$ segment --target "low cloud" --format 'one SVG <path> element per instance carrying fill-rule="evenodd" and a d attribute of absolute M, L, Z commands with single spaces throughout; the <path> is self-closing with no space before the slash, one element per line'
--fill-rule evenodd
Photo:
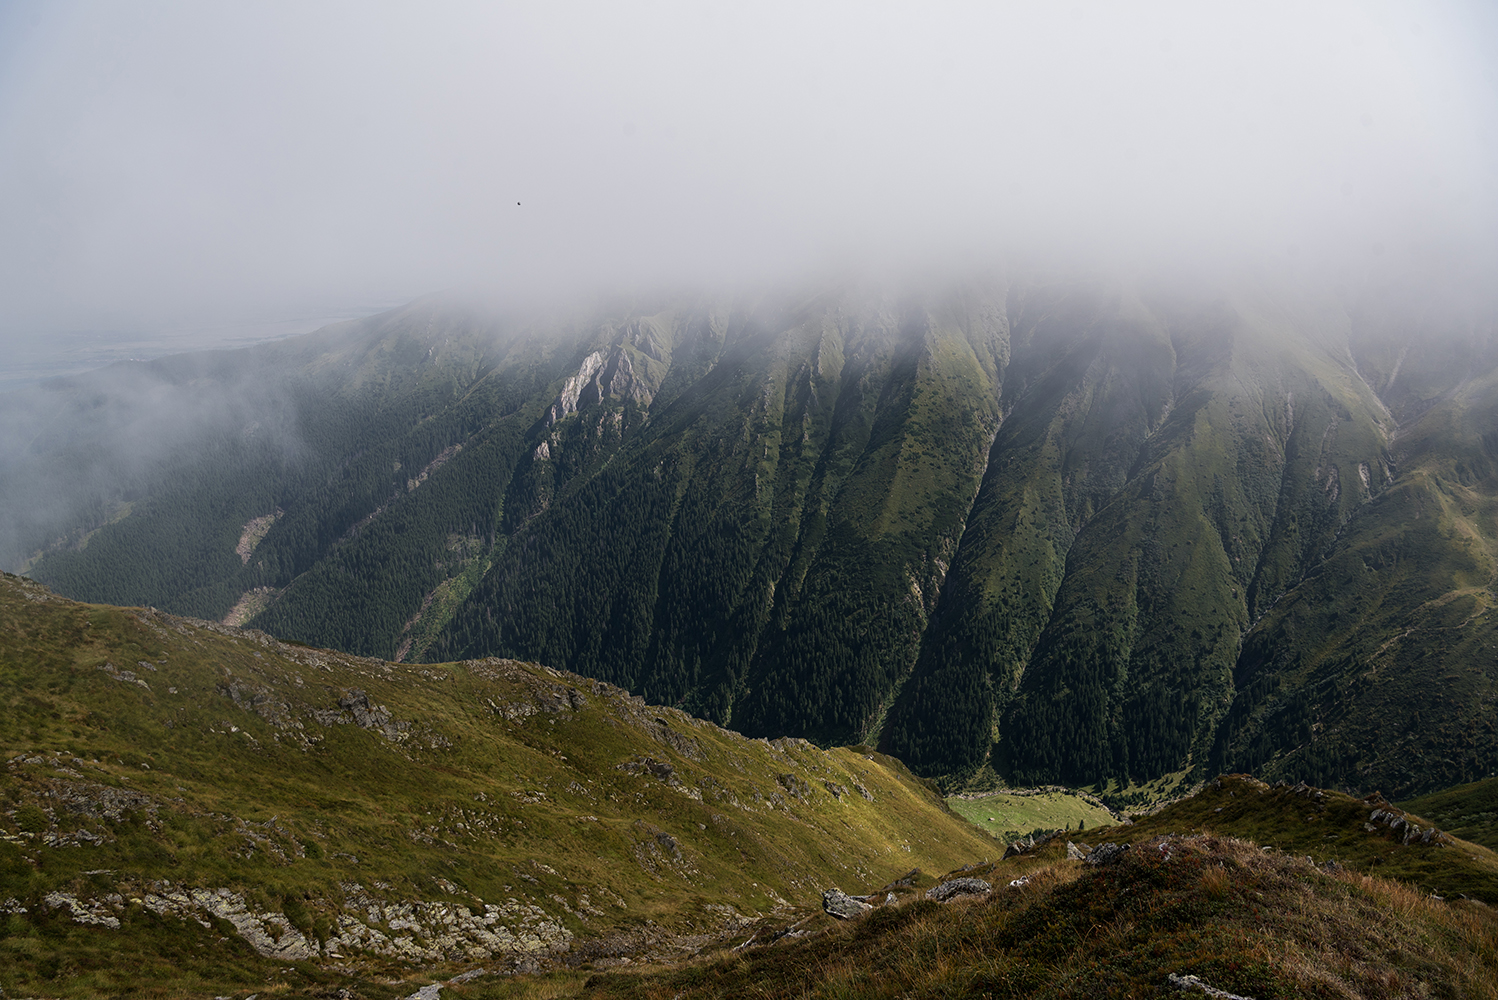
<path fill-rule="evenodd" d="M 292 313 L 316 303 L 390 301 L 460 284 L 558 295 L 614 283 L 776 281 L 826 269 L 984 267 L 1018 258 L 1037 263 L 1331 268 L 1344 275 L 1484 272 L 1498 231 L 1498 104 L 1492 53 L 1498 16 L 1482 3 L 1048 4 L 211 4 L 20 3 L 0 18 L 0 341 L 83 327 L 146 327 Z"/>

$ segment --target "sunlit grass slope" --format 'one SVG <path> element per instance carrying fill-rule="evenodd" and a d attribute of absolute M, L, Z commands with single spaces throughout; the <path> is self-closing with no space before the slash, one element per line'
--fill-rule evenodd
<path fill-rule="evenodd" d="M 991 834 L 1008 842 L 1035 831 L 1096 829 L 1111 824 L 1116 817 L 1105 807 L 1068 791 L 1044 791 L 1024 794 L 998 793 L 947 798 L 947 803 L 952 810 Z"/>
<path fill-rule="evenodd" d="M 939 905 L 899 888 L 896 899 L 860 921 L 840 924 L 822 916 L 798 926 L 810 936 L 726 953 L 683 969 L 493 985 L 469 996 L 522 996 L 527 989 L 544 989 L 552 996 L 823 998 L 846 997 L 1154 997 L 1175 995 L 1185 976 L 1218 990 L 1262 1000 L 1299 997 L 1498 996 L 1498 916 L 1478 898 L 1492 897 L 1498 858 L 1484 848 L 1449 838 L 1403 843 L 1407 825 L 1397 830 L 1373 815 L 1390 807 L 1304 786 L 1272 787 L 1242 776 L 1228 776 L 1150 817 L 1076 839 L 1130 845 L 1115 861 L 1096 866 L 1068 858 L 1062 837 L 1029 854 L 950 873 L 986 879 L 996 890 L 990 895 Z M 1456 896 L 1458 886 L 1469 888 L 1472 900 Z M 1435 883 L 1447 896 L 1430 895 Z"/>
<path fill-rule="evenodd" d="M 574 675 L 505 659 L 409 667 L 279 643 L 267 636 L 141 610 L 73 603 L 19 577 L 0 581 L 0 939 L 0 987 L 9 995 L 119 995 L 264 988 L 291 968 L 302 983 L 334 981 L 336 966 L 363 980 L 446 963 L 561 963 L 606 941 L 610 955 L 665 949 L 679 935 L 720 935 L 779 907 L 814 902 L 829 883 L 889 880 L 914 867 L 940 871 L 996 848 L 892 758 L 853 749 L 822 751 L 800 740 L 755 741 Z M 179 902 L 199 890 L 218 893 L 218 903 Z"/>
<path fill-rule="evenodd" d="M 1498 907 L 1498 856 L 1487 848 L 1460 839 L 1437 827 L 1429 817 L 1396 807 L 1376 794 L 1363 799 L 1306 785 L 1269 784 L 1241 775 L 1218 778 L 1193 795 L 1137 820 L 1132 825 L 1097 833 L 1100 839 L 1121 840 L 1166 833 L 1206 832 L 1228 834 L 1254 841 L 1266 850 L 1312 858 L 1317 865 L 1331 861 L 1364 872 L 1397 879 L 1421 890 L 1452 898 L 1466 896 Z"/>

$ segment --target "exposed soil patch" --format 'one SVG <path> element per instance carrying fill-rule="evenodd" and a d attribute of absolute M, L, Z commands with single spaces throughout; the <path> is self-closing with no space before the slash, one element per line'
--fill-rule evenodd
<path fill-rule="evenodd" d="M 247 564 L 255 548 L 264 538 L 272 526 L 285 513 L 279 508 L 272 513 L 251 519 L 244 525 L 241 536 L 235 548 L 236 553 L 240 556 L 243 564 Z"/>
<path fill-rule="evenodd" d="M 240 627 L 266 609 L 280 593 L 280 589 L 269 587 L 259 587 L 245 592 L 220 622 L 231 627 Z"/>

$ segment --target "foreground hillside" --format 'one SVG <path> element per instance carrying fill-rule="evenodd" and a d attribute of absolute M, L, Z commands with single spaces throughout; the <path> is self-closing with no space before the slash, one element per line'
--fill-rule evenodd
<path fill-rule="evenodd" d="M 1264 854 L 1253 844 L 1232 838 L 1183 836 L 1139 839 L 1113 864 L 1094 867 L 1055 855 L 980 875 L 997 881 L 994 893 L 944 904 L 918 899 L 880 909 L 860 923 L 829 928 L 811 940 L 730 955 L 691 968 L 640 976 L 615 973 L 553 984 L 550 996 L 719 998 L 952 997 L 995 998 L 1191 997 L 1292 998 L 1428 997 L 1479 998 L 1498 996 L 1498 923 L 1488 909 L 1475 903 L 1438 901 L 1395 882 L 1345 871 L 1322 871 L 1297 858 Z M 486 995 L 523 996 L 534 986 L 517 984 Z"/>
<path fill-rule="evenodd" d="M 1273 787 L 1244 776 L 1226 776 L 1189 798 L 1130 825 L 1087 832 L 1088 844 L 1068 844 L 1062 836 L 1027 853 L 949 873 L 948 878 L 980 878 L 994 891 L 938 904 L 904 888 L 870 915 L 844 924 L 824 917 L 800 925 L 808 937 L 746 948 L 670 971 L 550 977 L 548 995 L 593 997 L 896 998 L 908 997 L 1045 998 L 1197 996 L 1272 998 L 1498 997 L 1498 856 L 1482 847 L 1452 838 L 1374 796 L 1366 801 L 1301 785 Z M 538 986 L 518 984 L 466 995 L 522 996 Z"/>
<path fill-rule="evenodd" d="M 1428 817 L 1452 834 L 1498 851 L 1498 778 L 1488 778 L 1483 780 L 1433 793 L 1402 803 L 1405 808 Z"/>
<path fill-rule="evenodd" d="M 1425 302 L 1389 302 L 1376 290 L 990 278 L 907 294 L 850 286 L 800 296 L 672 296 L 583 304 L 563 314 L 502 314 L 439 299 L 251 351 L 172 358 L 51 384 L 5 401 L 0 469 L 0 556 L 68 595 L 251 624 L 280 637 L 408 663 L 505 656 L 565 667 L 750 734 L 876 744 L 928 776 L 992 767 L 1011 784 L 1138 785 L 1168 775 L 1240 770 L 1409 796 L 1489 775 L 1498 764 L 1497 679 L 1489 669 L 1498 568 L 1498 336 L 1492 312 L 1431 290 Z"/>
<path fill-rule="evenodd" d="M 144 995 L 263 990 L 278 983 L 360 982 L 365 996 L 388 995 L 413 968 L 515 970 L 689 955 L 786 906 L 814 903 L 829 880 L 888 881 L 915 867 L 938 871 L 995 853 L 996 843 L 957 817 L 894 759 L 852 749 L 822 751 L 800 740 L 753 741 L 609 686 L 531 664 L 496 659 L 410 667 L 280 643 L 267 636 L 143 610 L 72 603 L 29 581 L 6 575 L 0 585 L 0 983 L 5 995 Z"/>

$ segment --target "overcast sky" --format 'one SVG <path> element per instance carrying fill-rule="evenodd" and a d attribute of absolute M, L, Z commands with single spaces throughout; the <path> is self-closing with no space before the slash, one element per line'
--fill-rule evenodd
<path fill-rule="evenodd" d="M 272 319 L 482 282 L 503 289 L 586 289 L 601 283 L 785 278 L 848 265 L 952 266 L 1017 254 L 1043 259 L 1297 259 L 1349 267 L 1468 266 L 1498 232 L 1498 12 L 1482 2 L 1024 3 L 382 3 L 7 2 L 0 4 L 0 344 L 57 331 Z"/>

